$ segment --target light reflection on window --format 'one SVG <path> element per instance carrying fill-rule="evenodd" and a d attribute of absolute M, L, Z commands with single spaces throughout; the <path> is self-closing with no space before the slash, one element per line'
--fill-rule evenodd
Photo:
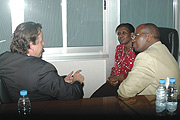
<path fill-rule="evenodd" d="M 11 15 L 12 25 L 12 34 L 17 26 L 18 25 L 23 22 L 24 22 L 24 6 L 25 8 L 24 0 L 10 0 Z"/>

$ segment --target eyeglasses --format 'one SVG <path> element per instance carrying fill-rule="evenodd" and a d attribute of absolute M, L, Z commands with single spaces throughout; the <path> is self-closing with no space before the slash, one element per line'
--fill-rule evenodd
<path fill-rule="evenodd" d="M 143 33 L 139 34 L 135 34 L 130 38 L 133 39 L 135 40 L 139 35 L 144 34 L 150 34 L 148 33 Z"/>

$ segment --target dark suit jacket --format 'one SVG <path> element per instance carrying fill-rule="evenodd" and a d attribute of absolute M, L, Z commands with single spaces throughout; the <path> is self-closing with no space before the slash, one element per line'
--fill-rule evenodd
<path fill-rule="evenodd" d="M 63 78 L 63 77 L 59 76 L 55 67 L 51 64 L 41 59 L 36 57 L 18 54 L 16 53 L 6 52 L 0 55 L 0 76 L 5 82 L 7 86 L 9 92 L 14 102 L 17 102 L 20 96 L 19 94 L 20 90 L 24 89 L 28 91 L 28 97 L 29 97 L 31 101 L 40 101 L 57 99 L 64 100 L 75 100 L 83 97 L 83 94 L 82 85 L 78 82 L 77 81 L 72 84 L 66 83 Z"/>

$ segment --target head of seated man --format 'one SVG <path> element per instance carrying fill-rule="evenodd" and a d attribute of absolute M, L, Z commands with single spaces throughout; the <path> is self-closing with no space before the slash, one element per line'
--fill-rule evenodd
<path fill-rule="evenodd" d="M 43 34 L 41 30 L 42 28 L 41 24 L 32 22 L 29 22 L 25 24 L 24 23 L 20 24 L 16 29 L 13 35 L 13 38 L 10 46 L 11 52 L 15 52 L 18 53 L 38 57 L 42 57 L 43 47 L 45 44 L 43 40 Z"/>

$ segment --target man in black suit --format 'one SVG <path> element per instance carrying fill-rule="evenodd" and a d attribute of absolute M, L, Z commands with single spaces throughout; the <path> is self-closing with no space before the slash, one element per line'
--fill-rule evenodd
<path fill-rule="evenodd" d="M 83 93 L 82 84 L 84 80 L 84 76 L 80 75 L 81 70 L 76 71 L 72 77 L 73 72 L 72 72 L 64 78 L 58 75 L 56 68 L 51 64 L 41 59 L 44 43 L 41 30 L 42 28 L 41 24 L 32 22 L 24 22 L 17 26 L 16 30 L 14 32 L 11 44 L 10 46 L 11 52 L 6 52 L 0 55 L 0 77 L 5 83 L 11 96 L 13 101 L 17 102 L 20 96 L 19 93 L 20 90 L 24 89 L 28 91 L 28 96 L 31 101 L 35 101 L 54 100 L 58 99 L 61 100 L 74 100 L 79 99 L 83 97 Z"/>

